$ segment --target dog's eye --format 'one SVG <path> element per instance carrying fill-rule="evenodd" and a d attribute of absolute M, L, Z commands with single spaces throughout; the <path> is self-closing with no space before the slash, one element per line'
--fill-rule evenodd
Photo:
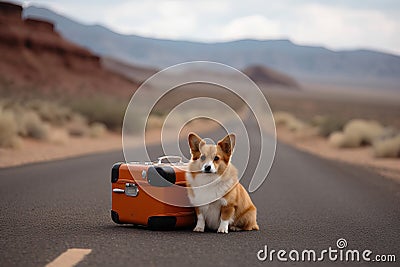
<path fill-rule="evenodd" d="M 218 161 L 220 158 L 217 156 L 215 156 L 214 159 L 214 161 Z"/>
<path fill-rule="evenodd" d="M 200 159 L 203 161 L 207 158 L 206 157 L 205 155 L 202 155 Z"/>

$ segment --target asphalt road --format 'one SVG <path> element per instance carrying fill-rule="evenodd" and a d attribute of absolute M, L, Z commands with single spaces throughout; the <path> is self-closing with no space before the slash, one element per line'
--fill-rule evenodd
<path fill-rule="evenodd" d="M 229 265 L 234 266 L 289 264 L 277 262 L 276 258 L 271 262 L 259 262 L 256 253 L 266 245 L 271 249 L 299 250 L 312 249 L 320 251 L 329 247 L 336 248 L 336 239 L 345 238 L 350 249 L 372 250 L 374 254 L 394 254 L 400 262 L 400 185 L 362 168 L 329 161 L 301 152 L 282 144 L 278 144 L 276 158 L 267 180 L 260 189 L 251 195 L 258 209 L 258 221 L 261 231 L 233 232 L 225 235 L 212 232 L 192 233 L 190 229 L 163 232 L 113 224 L 110 217 L 110 168 L 114 162 L 123 160 L 121 152 L 101 154 L 0 170 L 0 205 L 1 209 L 0 226 L 1 233 L 0 246 L 0 266 L 42 266 L 52 261 L 69 248 L 87 248 L 93 251 L 77 266 L 150 266 L 154 265 L 179 266 Z M 325 258 L 324 264 L 344 265 L 349 263 L 341 262 L 331 263 Z"/>

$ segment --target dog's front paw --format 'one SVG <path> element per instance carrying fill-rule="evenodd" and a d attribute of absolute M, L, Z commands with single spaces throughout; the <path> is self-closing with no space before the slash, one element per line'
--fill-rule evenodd
<path fill-rule="evenodd" d="M 220 233 L 228 233 L 229 221 L 230 220 L 221 220 L 219 227 L 217 232 Z"/>
<path fill-rule="evenodd" d="M 228 226 L 222 225 L 220 225 L 217 231 L 219 233 L 228 233 Z"/>
<path fill-rule="evenodd" d="M 204 232 L 204 227 L 200 226 L 196 226 L 193 230 L 195 232 Z"/>

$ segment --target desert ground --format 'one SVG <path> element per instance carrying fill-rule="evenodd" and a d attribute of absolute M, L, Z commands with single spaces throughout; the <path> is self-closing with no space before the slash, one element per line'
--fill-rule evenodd
<path fill-rule="evenodd" d="M 400 128 L 400 95 L 397 90 L 389 90 L 376 87 L 372 88 L 360 88 L 352 86 L 341 86 L 321 84 L 312 84 L 304 83 L 301 90 L 281 90 L 278 88 L 271 88 L 269 91 L 268 88 L 262 87 L 273 111 L 286 111 L 297 115 L 295 116 L 305 121 L 310 121 L 316 116 L 329 116 L 338 120 L 348 120 L 356 118 L 376 120 L 386 125 L 389 125 L 398 129 Z"/>
<path fill-rule="evenodd" d="M 292 115 L 297 122 L 292 127 L 277 125 L 277 135 L 279 140 L 301 150 L 327 159 L 344 162 L 370 168 L 384 176 L 400 181 L 400 161 L 398 157 L 383 158 L 375 156 L 373 147 L 363 144 L 358 147 L 346 147 L 342 148 L 336 147 L 330 143 L 329 136 L 333 131 L 337 131 L 339 127 L 343 127 L 346 123 L 354 119 L 372 121 L 379 124 L 388 131 L 398 133 L 400 125 L 400 95 L 395 91 L 380 91 L 378 87 L 368 89 L 310 84 L 303 86 L 301 91 L 293 91 L 273 89 L 265 92 L 272 109 L 277 114 L 281 111 Z M 323 117 L 330 122 L 317 129 L 314 124 Z M 274 120 L 279 120 L 276 115 Z"/>

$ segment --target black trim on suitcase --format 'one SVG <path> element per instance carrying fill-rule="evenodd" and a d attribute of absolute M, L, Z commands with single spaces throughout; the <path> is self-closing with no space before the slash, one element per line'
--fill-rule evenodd
<path fill-rule="evenodd" d="M 122 162 L 118 162 L 116 163 L 112 166 L 111 175 L 111 182 L 114 183 L 118 181 L 119 175 L 119 170 L 120 166 L 124 163 Z"/>
<path fill-rule="evenodd" d="M 114 223 L 121 224 L 122 224 L 119 219 L 119 216 L 117 212 L 113 210 L 111 210 L 111 217 Z"/>
<path fill-rule="evenodd" d="M 176 180 L 176 176 L 175 171 L 172 167 L 168 166 L 158 167 L 150 166 L 152 167 L 149 167 L 147 175 L 148 183 L 153 186 L 162 187 L 167 187 L 172 185 L 175 184 Z"/>
<path fill-rule="evenodd" d="M 148 227 L 152 230 L 170 230 L 175 228 L 177 219 L 175 216 L 153 216 L 148 218 Z"/>

